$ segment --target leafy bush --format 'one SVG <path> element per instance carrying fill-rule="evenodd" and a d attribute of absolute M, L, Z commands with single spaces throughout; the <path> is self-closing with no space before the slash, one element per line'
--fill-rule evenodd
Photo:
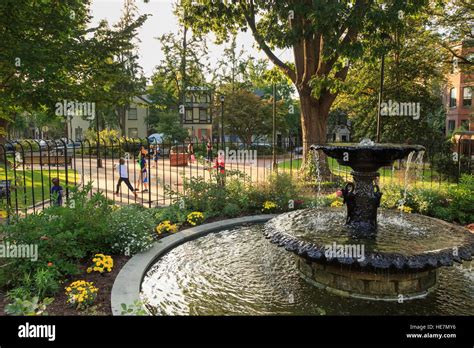
<path fill-rule="evenodd" d="M 232 217 L 230 218 L 236 217 L 240 215 L 242 211 L 238 204 L 232 203 L 227 203 L 224 207 L 222 211 L 223 215 L 227 217 Z"/>
<path fill-rule="evenodd" d="M 49 315 L 46 311 L 47 306 L 51 304 L 54 300 L 53 298 L 44 298 L 41 302 L 38 296 L 30 298 L 12 298 L 10 304 L 5 305 L 5 313 L 9 315 L 20 316 L 28 316 Z"/>
<path fill-rule="evenodd" d="M 108 200 L 102 194 L 94 194 L 90 197 L 91 184 L 83 189 L 72 189 L 68 206 L 58 206 L 47 208 L 42 212 L 13 220 L 11 224 L 0 226 L 0 232 L 4 237 L 4 241 L 13 244 L 38 245 L 38 260 L 32 263 L 30 259 L 18 258 L 13 259 L 4 267 L 10 276 L 8 286 L 11 287 L 22 286 L 26 283 L 28 288 L 34 293 L 44 295 L 58 291 L 55 285 L 62 276 L 75 274 L 79 273 L 78 264 L 82 259 L 95 253 L 110 250 L 109 242 L 111 233 L 108 224 L 108 216 L 111 212 Z"/>
<path fill-rule="evenodd" d="M 474 222 L 474 176 L 465 174 L 461 177 L 458 185 L 454 185 L 448 188 L 448 206 L 452 220 L 460 223 L 464 225 L 469 224 Z"/>
<path fill-rule="evenodd" d="M 160 208 L 156 208 L 152 213 L 154 217 L 156 223 L 158 224 L 164 221 L 170 221 L 179 225 L 185 222 L 190 211 L 186 209 L 181 209 L 179 205 L 175 203 L 167 207 Z"/>
<path fill-rule="evenodd" d="M 112 236 L 110 243 L 112 247 L 112 251 L 116 253 L 123 253 L 127 255 L 132 255 L 148 249 L 152 246 L 153 240 L 153 230 L 155 226 L 154 219 L 151 211 L 137 205 L 132 205 L 128 206 L 125 206 L 120 209 L 115 211 L 111 214 L 109 223 Z"/>

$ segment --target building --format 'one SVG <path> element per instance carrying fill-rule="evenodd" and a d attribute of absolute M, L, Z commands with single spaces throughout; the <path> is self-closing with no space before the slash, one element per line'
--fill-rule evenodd
<path fill-rule="evenodd" d="M 126 112 L 125 123 L 126 136 L 134 138 L 146 138 L 148 135 L 149 125 L 148 127 L 149 106 L 152 102 L 145 96 L 139 96 L 133 98 L 129 108 Z M 78 115 L 69 118 L 68 125 L 68 138 L 75 140 L 83 140 L 85 136 L 85 131 L 92 126 L 96 119 L 90 119 L 84 118 Z"/>
<path fill-rule="evenodd" d="M 330 142 L 349 142 L 351 138 L 351 134 L 350 125 L 346 124 L 340 124 L 330 127 L 328 127 L 327 137 L 327 141 Z"/>
<path fill-rule="evenodd" d="M 453 64 L 451 72 L 447 77 L 447 84 L 444 93 L 444 100 L 446 107 L 446 135 L 450 134 L 455 130 L 474 130 L 473 118 L 473 108 L 474 76 L 474 71 L 467 72 L 462 60 L 453 56 Z M 474 61 L 474 40 L 468 40 L 453 48 L 455 51 L 459 52 L 462 57 L 466 57 L 469 61 Z"/>
<path fill-rule="evenodd" d="M 211 111 L 212 103 L 212 90 L 206 87 L 187 87 L 185 94 L 184 112 L 182 115 L 182 124 L 183 128 L 187 129 L 190 137 L 196 141 L 200 141 L 208 139 L 212 136 L 212 115 Z"/>

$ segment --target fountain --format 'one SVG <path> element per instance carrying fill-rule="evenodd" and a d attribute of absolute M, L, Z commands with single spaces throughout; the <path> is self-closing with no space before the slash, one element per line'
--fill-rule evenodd
<path fill-rule="evenodd" d="M 268 222 L 232 227 L 203 227 L 201 232 L 180 232 L 173 236 L 176 240 L 164 243 L 157 257 L 152 252 L 147 261 L 131 262 L 132 266 L 143 262 L 147 269 L 133 270 L 126 274 L 142 274 L 140 298 L 146 302 L 150 313 L 160 315 L 273 315 L 278 314 L 393 315 L 400 314 L 423 315 L 472 315 L 474 311 L 474 282 L 471 259 L 474 249 L 474 235 L 465 228 L 436 219 L 416 214 L 400 214 L 397 210 L 379 210 L 382 193 L 377 184 L 378 169 L 384 166 L 392 166 L 395 160 L 413 156 L 415 152 L 423 151 L 423 146 L 378 144 L 365 140 L 360 143 L 341 146 L 313 146 L 315 162 L 319 160 L 318 151 L 324 151 L 326 155 L 336 158 L 339 164 L 352 167 L 353 182 L 347 183 L 343 189 L 345 208 L 317 207 L 291 211 L 271 218 L 266 216 L 246 217 Z M 178 239 L 183 240 L 181 244 L 168 250 Z M 192 237 L 192 233 L 198 233 L 200 237 Z M 235 226 L 235 222 L 227 220 L 230 225 Z M 121 284 L 130 281 L 126 277 Z"/>
<path fill-rule="evenodd" d="M 463 228 L 435 219 L 415 214 L 410 214 L 401 219 L 393 212 L 385 211 L 383 221 L 379 224 L 377 219 L 382 193 L 376 183 L 379 169 L 384 166 L 391 166 L 393 162 L 424 150 L 423 146 L 413 145 L 377 144 L 365 139 L 360 143 L 338 146 L 311 146 L 311 151 L 322 151 L 327 155 L 336 159 L 339 164 L 351 167 L 353 180 L 341 190 L 347 210 L 345 220 L 342 212 L 336 214 L 328 209 L 324 214 L 308 209 L 283 214 L 268 222 L 265 229 L 266 236 L 273 242 L 298 255 L 298 268 L 304 278 L 315 285 L 348 296 L 375 299 L 391 300 L 410 299 L 424 296 L 436 285 L 437 269 L 441 266 L 450 266 L 455 262 L 471 259 L 474 243 L 473 235 Z"/>

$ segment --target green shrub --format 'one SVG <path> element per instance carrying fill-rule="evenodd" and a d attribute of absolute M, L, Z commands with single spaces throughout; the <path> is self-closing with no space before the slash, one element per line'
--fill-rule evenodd
<path fill-rule="evenodd" d="M 14 244 L 38 245 L 38 260 L 32 263 L 30 259 L 18 258 L 12 259 L 4 266 L 10 276 L 8 287 L 24 286 L 25 282 L 34 294 L 44 295 L 53 293 L 58 289 L 56 285 L 61 277 L 79 273 L 78 263 L 87 256 L 99 252 L 107 252 L 110 248 L 110 230 L 108 224 L 108 215 L 112 212 L 108 201 L 102 194 L 94 194 L 90 197 L 91 184 L 84 189 L 75 189 L 70 192 L 69 206 L 47 208 L 42 212 L 13 220 L 11 224 L 0 226 L 0 232 L 4 237 L 4 241 Z"/>
<path fill-rule="evenodd" d="M 222 211 L 223 215 L 229 217 L 236 217 L 240 215 L 242 211 L 241 212 L 241 208 L 236 204 L 234 203 L 227 203 L 224 207 Z"/>
<path fill-rule="evenodd" d="M 453 220 L 459 223 L 464 225 L 469 224 L 474 222 L 474 176 L 465 174 L 461 177 L 458 185 L 453 185 L 448 188 L 448 195 L 450 215 L 451 215 Z"/>
<path fill-rule="evenodd" d="M 20 316 L 30 316 L 49 315 L 46 311 L 47 306 L 51 304 L 55 300 L 52 298 L 44 298 L 41 302 L 39 297 L 36 296 L 31 298 L 13 298 L 11 303 L 5 306 L 5 313 L 9 315 Z"/>
<path fill-rule="evenodd" d="M 155 226 L 154 219 L 152 211 L 137 205 L 131 205 L 129 206 L 125 206 L 120 209 L 115 211 L 111 214 L 109 223 L 112 236 L 110 243 L 112 247 L 112 252 L 117 253 L 122 253 L 126 255 L 132 255 L 148 249 L 153 245 L 153 230 Z"/>
<path fill-rule="evenodd" d="M 186 209 L 181 209 L 179 204 L 176 203 L 169 206 L 160 208 L 156 208 L 152 210 L 152 214 L 154 217 L 156 225 L 164 221 L 168 220 L 175 224 L 181 225 L 185 222 L 190 211 Z"/>

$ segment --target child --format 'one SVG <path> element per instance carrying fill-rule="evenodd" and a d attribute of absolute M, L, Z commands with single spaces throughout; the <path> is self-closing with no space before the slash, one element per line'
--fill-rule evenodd
<path fill-rule="evenodd" d="M 219 154 L 215 161 L 213 168 L 215 168 L 217 171 L 217 180 L 220 185 L 223 186 L 225 185 L 225 159 L 223 154 Z"/>
<path fill-rule="evenodd" d="M 136 187 L 135 191 L 138 191 L 138 187 L 140 186 L 140 182 L 142 185 L 142 189 L 144 186 L 144 190 L 142 190 L 143 193 L 148 192 L 148 183 L 147 166 L 146 157 L 148 153 L 147 152 L 144 148 L 143 145 L 140 151 L 140 160 L 139 158 L 140 174 L 138 180 L 136 184 L 137 188 Z"/>
<path fill-rule="evenodd" d="M 155 145 L 153 156 L 154 162 L 154 167 L 157 167 L 158 162 L 161 150 L 160 149 L 159 145 L 157 145 L 159 144 Z"/>
<path fill-rule="evenodd" d="M 59 185 L 60 181 L 59 182 L 59 178 L 53 178 L 52 181 L 53 186 L 52 186 L 50 191 L 52 204 L 55 206 L 62 206 L 63 200 L 63 187 Z"/>
<path fill-rule="evenodd" d="M 119 194 L 119 190 L 122 182 L 124 182 L 132 193 L 133 193 L 136 199 L 137 195 L 137 194 L 133 188 L 129 180 L 128 173 L 128 169 L 123 158 L 121 158 L 119 162 L 120 163 L 118 167 L 119 174 L 119 178 L 116 189 L 115 195 L 118 196 Z"/>

